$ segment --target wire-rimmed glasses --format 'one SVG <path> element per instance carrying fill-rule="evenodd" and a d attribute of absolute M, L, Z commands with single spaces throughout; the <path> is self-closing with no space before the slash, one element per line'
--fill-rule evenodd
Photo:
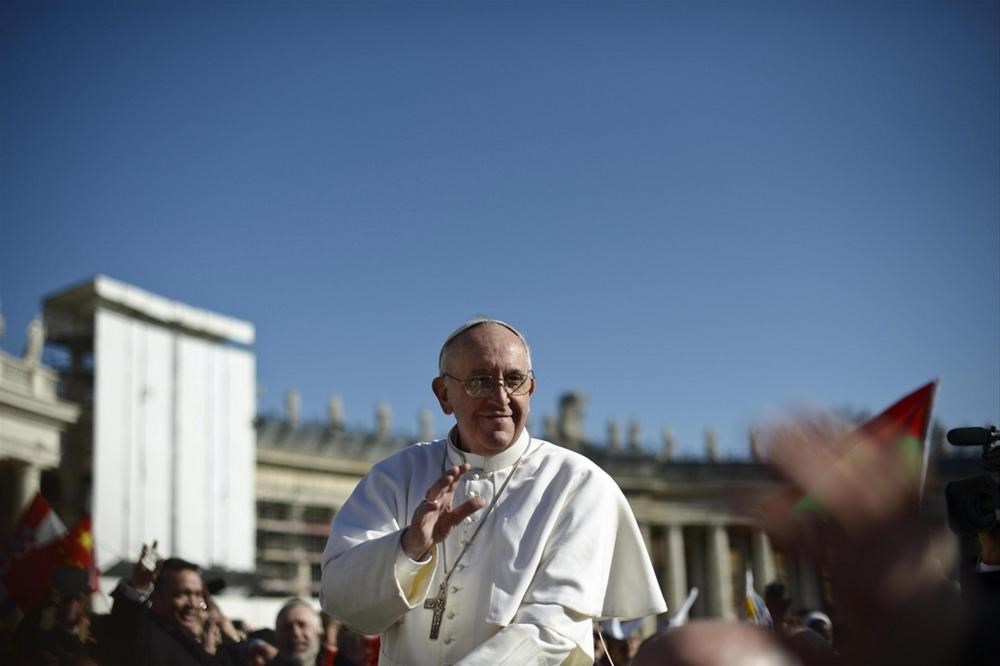
<path fill-rule="evenodd" d="M 460 383 L 468 396 L 475 398 L 481 398 L 491 394 L 496 390 L 498 380 L 509 396 L 519 396 L 527 394 L 531 388 L 531 382 L 534 378 L 533 371 L 528 369 L 527 373 L 517 371 L 508 373 L 499 379 L 490 375 L 474 375 L 464 380 L 444 372 L 440 375 Z"/>

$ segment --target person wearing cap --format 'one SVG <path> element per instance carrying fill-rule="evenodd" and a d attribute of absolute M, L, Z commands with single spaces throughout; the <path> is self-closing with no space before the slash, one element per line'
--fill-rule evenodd
<path fill-rule="evenodd" d="M 443 343 L 432 388 L 443 412 L 457 421 L 445 439 L 415 444 L 374 465 L 335 517 L 323 556 L 320 600 L 325 611 L 361 633 L 381 635 L 380 664 L 593 664 L 592 618 L 635 619 L 667 610 L 631 509 L 615 482 L 588 458 L 530 435 L 525 428 L 536 383 L 527 340 L 512 326 L 496 319 L 478 318 L 461 325 Z"/>
<path fill-rule="evenodd" d="M 829 616 L 819 610 L 808 612 L 804 617 L 803 624 L 809 629 L 817 633 L 829 644 L 833 645 L 833 625 Z"/>

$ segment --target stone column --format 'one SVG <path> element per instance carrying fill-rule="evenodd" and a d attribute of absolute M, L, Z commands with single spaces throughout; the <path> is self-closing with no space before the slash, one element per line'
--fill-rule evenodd
<path fill-rule="evenodd" d="M 328 426 L 330 430 L 342 430 L 344 425 L 344 410 L 342 398 L 338 395 L 331 395 L 328 400 Z"/>
<path fill-rule="evenodd" d="M 419 409 L 418 417 L 419 439 L 423 442 L 430 442 L 433 438 L 433 417 L 431 411 L 425 408 Z"/>
<path fill-rule="evenodd" d="M 705 533 L 708 528 L 701 526 L 687 528 L 689 537 L 685 543 L 685 550 L 690 549 L 690 556 L 687 560 L 688 567 L 688 585 L 698 587 L 700 592 L 693 606 L 690 617 L 692 618 L 708 616 L 707 607 L 707 599 L 708 579 L 706 573 L 706 547 L 707 537 Z"/>
<path fill-rule="evenodd" d="M 15 515 L 15 520 L 26 509 L 28 504 L 40 488 L 41 469 L 37 466 L 29 463 L 25 463 L 17 466 L 15 473 L 15 493 L 14 497 Z"/>
<path fill-rule="evenodd" d="M 712 428 L 706 428 L 704 438 L 705 453 L 707 462 L 718 462 L 720 458 L 718 438 L 716 431 Z"/>
<path fill-rule="evenodd" d="M 392 417 L 391 408 L 387 402 L 381 402 L 376 406 L 375 419 L 375 424 L 376 436 L 381 439 L 389 436 L 391 427 Z"/>
<path fill-rule="evenodd" d="M 711 617 L 727 619 L 735 619 L 729 543 L 728 533 L 724 525 L 708 525 L 707 530 L 707 541 L 706 545 L 708 569 L 708 613 Z"/>
<path fill-rule="evenodd" d="M 296 574 L 293 586 L 297 596 L 308 598 L 312 595 L 311 586 L 311 568 L 307 556 L 307 549 L 302 541 L 304 531 L 298 531 L 303 527 L 305 507 L 297 502 L 293 502 L 290 507 L 289 519 L 295 532 L 295 543 L 293 550 L 296 561 Z"/>
<path fill-rule="evenodd" d="M 285 397 L 286 413 L 288 423 L 290 427 L 294 428 L 299 425 L 301 406 L 301 394 L 297 388 L 293 388 L 288 390 Z"/>
<path fill-rule="evenodd" d="M 819 580 L 814 565 L 805 557 L 799 552 L 797 561 L 798 565 L 798 587 L 797 591 L 798 603 L 800 607 L 810 609 L 819 609 L 821 606 L 821 596 L 819 586 Z"/>
<path fill-rule="evenodd" d="M 543 422 L 543 430 L 545 439 L 551 442 L 557 442 L 559 437 L 558 428 L 558 423 L 556 417 L 552 415 L 545 415 Z"/>
<path fill-rule="evenodd" d="M 630 453 L 637 453 L 641 452 L 641 428 L 640 423 L 636 420 L 629 422 L 627 435 L 628 439 L 627 445 Z"/>
<path fill-rule="evenodd" d="M 688 591 L 688 585 L 686 569 L 683 529 L 680 525 L 673 524 L 666 527 L 666 571 L 661 583 L 664 596 L 667 602 L 671 617 L 678 611 L 686 598 Z"/>
<path fill-rule="evenodd" d="M 676 454 L 676 439 L 673 430 L 668 427 L 662 429 L 661 434 L 662 445 L 657 459 L 664 461 L 672 461 Z"/>
<path fill-rule="evenodd" d="M 612 419 L 608 421 L 607 430 L 607 447 L 609 451 L 617 453 L 621 450 L 621 427 L 617 420 Z"/>
<path fill-rule="evenodd" d="M 752 564 L 755 584 L 758 592 L 762 592 L 765 586 L 776 579 L 776 571 L 773 554 L 769 538 L 766 533 L 761 530 L 755 530 L 751 536 Z"/>

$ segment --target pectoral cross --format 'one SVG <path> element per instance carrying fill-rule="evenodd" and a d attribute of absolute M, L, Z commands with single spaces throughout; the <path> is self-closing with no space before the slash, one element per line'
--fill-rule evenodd
<path fill-rule="evenodd" d="M 447 594 L 447 581 L 443 581 L 439 588 L 437 597 L 425 599 L 424 608 L 432 610 L 433 614 L 429 638 L 434 641 L 438 638 L 446 604 Z"/>

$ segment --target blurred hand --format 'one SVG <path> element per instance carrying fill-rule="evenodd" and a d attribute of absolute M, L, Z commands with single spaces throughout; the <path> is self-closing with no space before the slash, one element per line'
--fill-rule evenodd
<path fill-rule="evenodd" d="M 872 441 L 839 425 L 827 416 L 811 416 L 765 428 L 762 437 L 774 467 L 794 488 L 775 497 L 756 498 L 756 517 L 780 547 L 804 553 L 816 566 L 829 574 L 833 600 L 839 616 L 847 620 L 851 641 L 843 652 L 846 663 L 915 664 L 951 663 L 959 601 L 943 575 L 955 555 L 954 538 L 944 529 L 932 534 L 919 512 L 919 479 L 911 466 L 904 463 L 894 442 Z M 818 512 L 795 509 L 805 492 L 821 508 Z"/>
<path fill-rule="evenodd" d="M 278 652 L 277 648 L 264 641 L 259 640 L 255 640 L 251 642 L 247 655 L 246 666 L 264 666 L 277 656 Z"/>

